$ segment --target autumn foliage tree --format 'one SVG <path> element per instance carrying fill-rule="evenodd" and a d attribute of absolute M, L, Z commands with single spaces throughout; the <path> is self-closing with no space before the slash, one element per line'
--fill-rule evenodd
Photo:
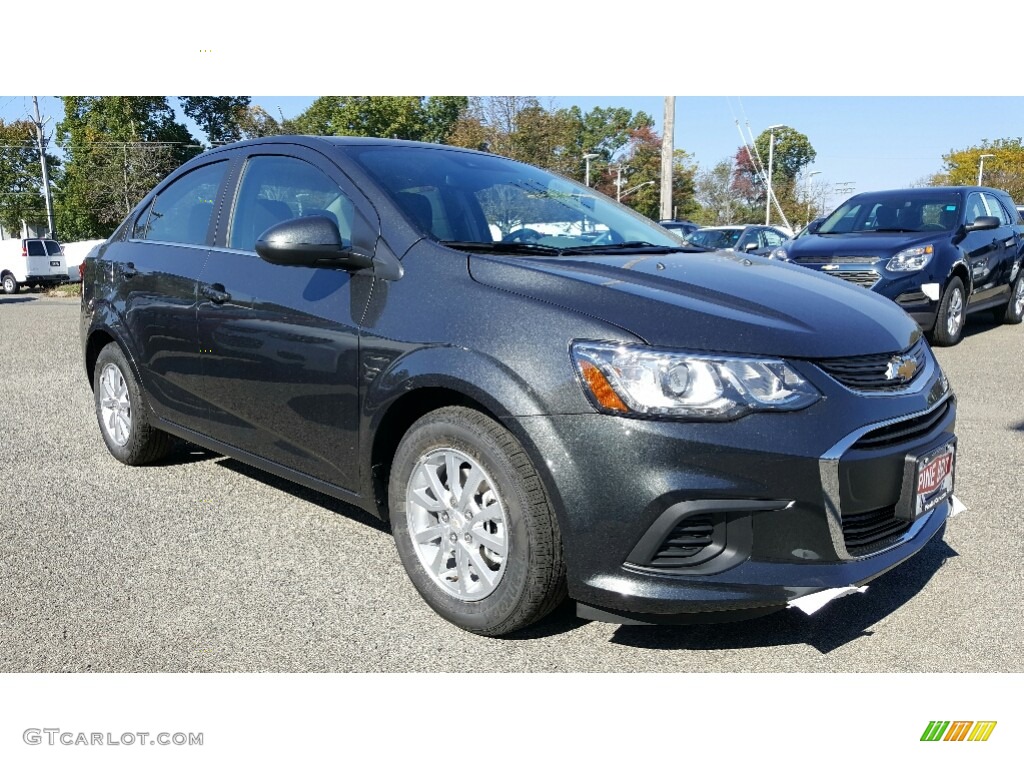
<path fill-rule="evenodd" d="M 1006 138 L 992 141 L 984 140 L 978 145 L 958 150 L 952 150 L 942 158 L 944 166 L 943 170 L 928 180 L 931 185 L 976 185 L 982 154 L 995 155 L 984 160 L 982 184 L 1007 191 L 1016 202 L 1024 202 L 1024 138 Z"/>

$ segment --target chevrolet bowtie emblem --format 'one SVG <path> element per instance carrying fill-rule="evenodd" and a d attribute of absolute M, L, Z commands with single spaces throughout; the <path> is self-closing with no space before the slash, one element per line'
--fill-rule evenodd
<path fill-rule="evenodd" d="M 914 358 L 903 356 L 895 356 L 888 363 L 885 375 L 887 380 L 903 382 L 904 383 L 910 381 L 916 373 L 918 368 L 918 364 Z"/>

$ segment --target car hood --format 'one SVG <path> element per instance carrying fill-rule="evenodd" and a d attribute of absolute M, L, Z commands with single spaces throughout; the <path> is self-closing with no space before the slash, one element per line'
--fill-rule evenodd
<path fill-rule="evenodd" d="M 950 232 L 931 232 L 927 233 L 852 233 L 829 235 L 810 235 L 791 241 L 787 251 L 790 261 L 817 264 L 856 261 L 876 261 L 890 258 L 903 249 L 916 245 L 950 239 Z"/>
<path fill-rule="evenodd" d="M 565 256 L 551 258 L 470 256 L 470 275 L 481 284 L 527 296 L 604 320 L 632 333 L 652 345 L 700 351 L 807 358 L 834 357 L 886 353 L 906 349 L 919 334 L 918 326 L 895 304 L 877 294 L 812 270 L 766 259 L 722 251 L 698 254 Z"/>

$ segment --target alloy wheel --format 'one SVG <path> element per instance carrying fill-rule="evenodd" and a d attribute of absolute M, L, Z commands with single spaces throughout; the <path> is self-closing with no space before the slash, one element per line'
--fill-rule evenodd
<path fill-rule="evenodd" d="M 430 451 L 419 458 L 412 471 L 406 492 L 406 510 L 409 534 L 416 554 L 432 581 L 449 595 L 466 602 L 482 600 L 494 592 L 503 577 L 509 552 L 509 522 L 502 500 L 492 479 L 478 462 L 463 452 L 448 448 Z"/>
<path fill-rule="evenodd" d="M 100 376 L 100 389 L 101 422 L 108 437 L 117 445 L 124 446 L 131 436 L 132 415 L 127 383 L 120 369 L 112 364 L 107 364 L 103 369 Z"/>
<path fill-rule="evenodd" d="M 952 338 L 956 338 L 963 320 L 963 299 L 962 292 L 956 288 L 950 297 L 947 314 L 946 321 L 948 335 Z"/>

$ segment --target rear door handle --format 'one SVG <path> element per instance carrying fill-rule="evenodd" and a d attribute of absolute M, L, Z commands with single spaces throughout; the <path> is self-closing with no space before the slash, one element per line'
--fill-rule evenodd
<path fill-rule="evenodd" d="M 230 301 L 231 296 L 220 283 L 211 285 L 203 285 L 200 290 L 201 294 L 215 303 L 220 304 Z"/>

